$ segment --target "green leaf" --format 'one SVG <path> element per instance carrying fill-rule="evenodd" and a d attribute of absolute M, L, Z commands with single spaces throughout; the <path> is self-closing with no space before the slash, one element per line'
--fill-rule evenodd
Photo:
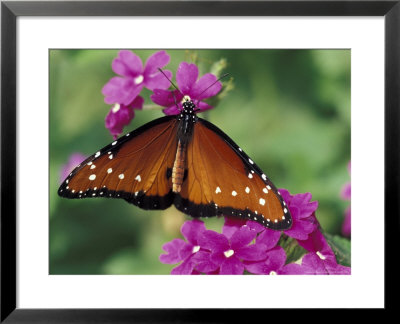
<path fill-rule="evenodd" d="M 284 234 L 283 233 L 280 239 L 279 244 L 285 251 L 287 256 L 286 263 L 287 264 L 298 261 L 301 257 L 307 253 L 307 251 L 302 247 L 298 244 L 297 240 L 294 239 Z"/>
<path fill-rule="evenodd" d="M 337 262 L 342 265 L 347 266 L 351 266 L 351 241 L 343 237 L 336 235 L 332 235 L 327 233 L 323 233 L 328 243 L 332 249 L 336 257 Z"/>

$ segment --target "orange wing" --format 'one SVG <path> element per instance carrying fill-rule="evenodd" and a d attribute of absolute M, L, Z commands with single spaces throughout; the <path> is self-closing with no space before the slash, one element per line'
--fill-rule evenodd
<path fill-rule="evenodd" d="M 290 213 L 278 190 L 256 164 L 226 135 L 214 125 L 200 118 L 194 128 L 193 136 L 187 150 L 187 163 L 188 169 L 186 179 L 183 184 L 180 194 L 176 196 L 174 203 L 177 208 L 185 213 L 195 217 L 223 215 L 239 217 L 256 221 L 269 228 L 283 230 L 291 227 L 292 221 Z"/>
<path fill-rule="evenodd" d="M 68 198 L 82 198 L 99 197 L 122 198 L 144 209 L 165 209 L 173 203 L 173 195 L 171 189 L 171 180 L 168 176 L 168 170 L 173 167 L 177 144 L 176 136 L 178 123 L 174 115 L 157 119 L 118 139 L 97 152 L 83 162 L 65 179 L 58 192 L 60 196 Z"/>

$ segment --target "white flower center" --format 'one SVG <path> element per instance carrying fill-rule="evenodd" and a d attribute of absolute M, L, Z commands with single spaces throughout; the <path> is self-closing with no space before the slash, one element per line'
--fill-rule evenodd
<path fill-rule="evenodd" d="M 234 253 L 235 252 L 231 249 L 226 251 L 225 250 L 224 254 L 227 258 L 231 257 Z"/>
<path fill-rule="evenodd" d="M 200 250 L 200 246 L 194 246 L 192 250 L 192 253 L 195 253 L 199 251 Z"/>
<path fill-rule="evenodd" d="M 135 78 L 134 79 L 134 83 L 137 85 L 143 82 L 144 78 L 143 75 L 140 75 Z"/>
<path fill-rule="evenodd" d="M 327 258 L 318 251 L 316 253 L 319 257 L 321 260 L 325 260 Z"/>
<path fill-rule="evenodd" d="M 120 104 L 116 103 L 112 108 L 112 112 L 115 113 L 119 111 L 120 109 Z"/>
<path fill-rule="evenodd" d="M 268 274 L 271 275 L 276 275 L 278 274 L 274 271 L 272 271 Z"/>
<path fill-rule="evenodd" d="M 191 99 L 190 96 L 186 95 L 185 95 L 181 101 L 181 103 L 187 102 L 192 100 Z"/>

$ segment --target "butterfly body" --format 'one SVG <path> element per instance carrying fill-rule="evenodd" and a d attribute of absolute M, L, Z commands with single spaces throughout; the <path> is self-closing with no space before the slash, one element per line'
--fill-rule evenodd
<path fill-rule="evenodd" d="M 79 165 L 67 178 L 60 187 L 58 192 L 60 196 L 68 198 L 85 198 L 98 197 L 121 198 L 143 209 L 165 209 L 173 204 L 179 210 L 193 217 L 207 217 L 223 215 L 253 220 L 271 229 L 282 230 L 290 228 L 292 223 L 290 212 L 275 186 L 254 162 L 245 154 L 241 148 L 216 126 L 196 115 L 196 106 L 191 100 L 185 99 L 182 105 L 183 109 L 179 115 L 162 117 L 151 122 L 122 137 L 98 151 Z"/>

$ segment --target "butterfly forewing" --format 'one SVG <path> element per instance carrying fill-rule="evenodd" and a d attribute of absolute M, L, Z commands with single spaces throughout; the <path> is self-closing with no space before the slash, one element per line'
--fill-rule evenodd
<path fill-rule="evenodd" d="M 170 206 L 173 201 L 171 189 L 171 181 L 167 176 L 167 170 L 173 166 L 177 141 L 176 137 L 177 129 L 177 122 L 175 117 L 163 117 L 145 125 L 132 132 L 127 134 L 95 153 L 74 170 L 64 181 L 59 190 L 59 195 L 70 198 L 110 197 L 115 198 L 122 198 L 144 209 L 164 209 Z"/>
<path fill-rule="evenodd" d="M 292 222 L 290 213 L 278 191 L 269 179 L 245 153 L 226 135 L 214 125 L 199 118 L 194 131 L 193 138 L 188 147 L 187 158 L 188 174 L 179 197 L 175 198 L 175 204 L 177 208 L 193 216 L 202 216 L 225 215 L 254 220 L 267 227 L 274 229 L 285 229 L 290 228 Z"/>

